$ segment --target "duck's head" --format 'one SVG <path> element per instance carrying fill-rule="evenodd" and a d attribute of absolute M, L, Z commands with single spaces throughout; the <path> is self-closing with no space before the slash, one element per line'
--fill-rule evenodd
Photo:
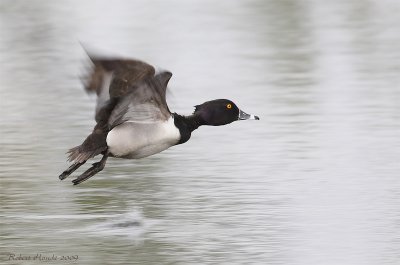
<path fill-rule="evenodd" d="M 200 118 L 204 125 L 219 126 L 228 124 L 238 120 L 249 120 L 247 119 L 259 120 L 258 116 L 248 114 L 239 109 L 235 103 L 230 100 L 224 99 L 218 99 L 216 100 L 208 101 L 200 105 L 195 105 L 195 110 L 193 114 Z"/>

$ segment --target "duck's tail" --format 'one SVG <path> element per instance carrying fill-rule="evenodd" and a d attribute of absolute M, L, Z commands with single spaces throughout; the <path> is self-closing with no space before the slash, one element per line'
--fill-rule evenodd
<path fill-rule="evenodd" d="M 95 127 L 93 131 L 85 140 L 81 145 L 72 148 L 67 152 L 68 156 L 68 161 L 73 163 L 69 168 L 62 173 L 59 177 L 62 180 L 69 176 L 71 174 L 88 160 L 100 154 L 106 154 L 108 149 L 106 141 L 107 132 L 102 125 L 98 123 Z"/>
<path fill-rule="evenodd" d="M 77 146 L 72 148 L 67 151 L 68 156 L 68 160 L 69 162 L 78 163 L 83 163 L 99 154 L 103 151 L 105 151 L 101 148 L 98 148 L 94 150 L 84 150 L 87 149 L 84 145 L 84 144 Z"/>
<path fill-rule="evenodd" d="M 71 148 L 68 152 L 68 162 L 81 163 L 86 162 L 87 160 L 96 156 L 102 153 L 107 150 L 107 146 L 106 139 L 107 134 L 102 130 L 98 130 L 95 128 L 93 132 L 89 135 L 81 145 Z"/>
<path fill-rule="evenodd" d="M 81 145 L 72 148 L 68 151 L 69 155 L 68 161 L 73 161 L 73 164 L 71 166 L 60 174 L 59 179 L 63 180 L 70 175 L 81 166 L 86 163 L 87 160 L 97 155 L 98 154 L 103 153 L 103 157 L 100 162 L 94 163 L 92 167 L 87 170 L 82 174 L 74 180 L 72 182 L 76 185 L 86 180 L 102 170 L 105 166 L 105 162 L 109 154 L 107 151 L 107 147 L 105 148 L 97 148 L 96 150 L 86 151 L 84 145 L 86 141 Z"/>

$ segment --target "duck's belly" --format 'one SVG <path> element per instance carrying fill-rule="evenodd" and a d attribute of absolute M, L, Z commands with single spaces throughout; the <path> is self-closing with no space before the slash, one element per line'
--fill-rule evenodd
<path fill-rule="evenodd" d="M 179 130 L 175 127 L 173 117 L 168 120 L 169 121 L 157 123 L 148 123 L 126 122 L 112 129 L 107 136 L 107 144 L 111 154 L 118 157 L 133 159 L 137 159 L 149 156 L 160 152 L 178 143 L 180 138 Z"/>

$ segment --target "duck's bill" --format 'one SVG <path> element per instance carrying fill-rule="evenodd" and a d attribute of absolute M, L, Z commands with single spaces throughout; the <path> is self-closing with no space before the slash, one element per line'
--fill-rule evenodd
<path fill-rule="evenodd" d="M 248 114 L 244 112 L 241 110 L 239 110 L 239 113 L 238 120 L 259 120 L 259 117 L 251 114 Z"/>

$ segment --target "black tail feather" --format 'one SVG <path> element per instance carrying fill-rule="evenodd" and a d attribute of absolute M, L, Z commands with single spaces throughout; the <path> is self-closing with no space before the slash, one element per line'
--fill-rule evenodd
<path fill-rule="evenodd" d="M 83 163 L 89 159 L 101 153 L 103 148 L 101 148 L 93 150 L 89 150 L 85 151 L 82 145 L 80 145 L 70 149 L 67 153 L 69 154 L 68 157 L 68 161 L 70 162 L 79 163 Z"/>

